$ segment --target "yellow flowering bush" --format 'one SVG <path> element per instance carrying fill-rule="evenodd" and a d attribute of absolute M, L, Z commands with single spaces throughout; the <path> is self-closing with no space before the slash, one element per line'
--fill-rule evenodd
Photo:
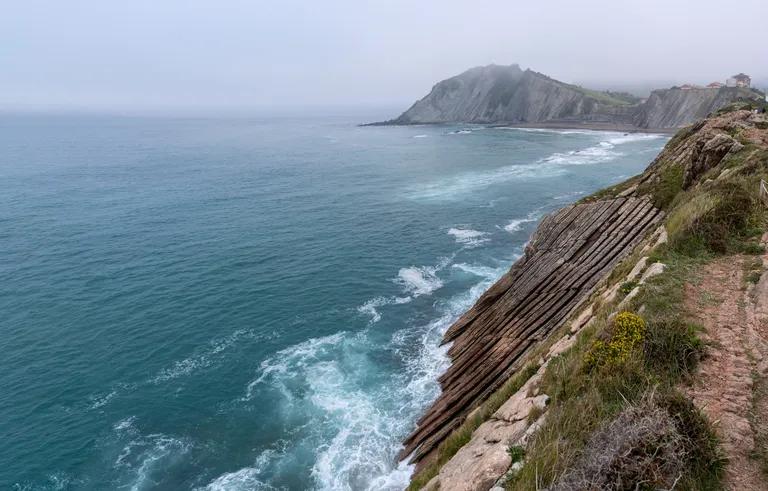
<path fill-rule="evenodd" d="M 626 361 L 637 346 L 642 345 L 645 337 L 646 327 L 645 321 L 639 315 L 629 312 L 621 312 L 615 318 L 610 332 L 611 336 L 608 341 L 596 340 L 585 355 L 585 369 L 590 370 L 603 366 L 620 364 Z"/>

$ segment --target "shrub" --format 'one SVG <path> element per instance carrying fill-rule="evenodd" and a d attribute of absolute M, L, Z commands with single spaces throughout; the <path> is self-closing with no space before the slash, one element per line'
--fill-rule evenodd
<path fill-rule="evenodd" d="M 521 461 L 525 458 L 525 450 L 522 446 L 515 445 L 508 448 L 508 453 L 511 459 L 511 465 Z"/>
<path fill-rule="evenodd" d="M 673 419 L 678 432 L 683 438 L 684 450 L 687 471 L 683 477 L 681 488 L 701 490 L 720 489 L 719 484 L 726 460 L 720 447 L 719 442 L 709 422 L 693 402 L 677 391 L 670 391 L 660 397 L 659 403 Z"/>
<path fill-rule="evenodd" d="M 731 244 L 749 235 L 755 215 L 756 203 L 755 195 L 746 181 L 727 181 L 716 185 L 707 192 L 693 197 L 685 204 L 673 211 L 668 221 L 671 242 L 678 251 L 690 255 L 695 255 L 704 249 L 721 254 L 727 252 Z"/>
<path fill-rule="evenodd" d="M 644 345 L 645 361 L 649 368 L 659 373 L 664 373 L 674 378 L 690 375 L 703 354 L 704 345 L 697 333 L 699 328 L 678 318 L 669 318 L 649 323 Z"/>
<path fill-rule="evenodd" d="M 673 418 L 650 397 L 645 397 L 639 403 L 626 408 L 611 421 L 603 425 L 590 437 L 581 456 L 572 468 L 549 489 L 554 490 L 598 490 L 672 489 L 685 471 L 685 460 L 686 450 L 685 439 L 680 433 Z"/>
<path fill-rule="evenodd" d="M 636 281 L 629 281 L 622 284 L 619 291 L 622 295 L 626 295 L 630 293 L 638 284 L 638 282 Z"/>
<path fill-rule="evenodd" d="M 636 347 L 643 342 L 646 329 L 645 321 L 639 316 L 630 312 L 621 312 L 614 320 L 608 341 L 596 340 L 585 356 L 585 366 L 588 371 L 603 366 L 614 366 L 625 362 L 630 356 Z"/>

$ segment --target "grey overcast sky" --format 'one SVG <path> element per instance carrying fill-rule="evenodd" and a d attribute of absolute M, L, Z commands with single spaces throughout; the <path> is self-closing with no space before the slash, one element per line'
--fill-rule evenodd
<path fill-rule="evenodd" d="M 374 2 L 355 0 L 5 0 L 0 21 L 0 108 L 243 108 L 260 106 L 406 104 L 425 94 L 434 83 L 476 65 L 517 63 L 565 81 L 599 85 L 641 85 L 648 82 L 705 83 L 742 71 L 768 81 L 768 0 L 470 0 L 385 0 Z"/>

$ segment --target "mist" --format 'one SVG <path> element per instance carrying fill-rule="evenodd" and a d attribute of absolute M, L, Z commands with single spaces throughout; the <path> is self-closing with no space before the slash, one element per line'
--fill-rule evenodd
<path fill-rule="evenodd" d="M 750 73 L 758 86 L 768 79 L 768 45 L 764 38 L 768 4 L 765 0 L 744 0 L 737 3 L 707 0 L 645 1 L 526 2 L 498 1 L 409 1 L 367 2 L 335 0 L 320 2 L 289 0 L 278 2 L 232 0 L 219 2 L 194 0 L 110 2 L 87 0 L 63 2 L 29 0 L 6 3 L 0 25 L 0 109 L 181 110 L 203 110 L 326 106 L 405 105 L 426 94 L 434 83 L 477 65 L 518 63 L 563 81 L 604 88 L 647 90 L 651 87 L 680 83 L 707 83 L 740 72 Z"/>

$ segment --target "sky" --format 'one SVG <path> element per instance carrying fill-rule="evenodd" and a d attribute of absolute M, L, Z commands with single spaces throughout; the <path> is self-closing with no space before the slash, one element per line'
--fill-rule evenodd
<path fill-rule="evenodd" d="M 676 83 L 707 83 L 743 71 L 768 84 L 768 0 L 642 0 L 528 0 L 379 0 L 274 0 L 4 0 L 0 24 L 0 109 L 34 108 L 95 109 L 242 109 L 264 107 L 406 105 L 426 94 L 434 83 L 477 65 L 517 63 L 564 81 L 602 88 L 640 87 Z"/>

